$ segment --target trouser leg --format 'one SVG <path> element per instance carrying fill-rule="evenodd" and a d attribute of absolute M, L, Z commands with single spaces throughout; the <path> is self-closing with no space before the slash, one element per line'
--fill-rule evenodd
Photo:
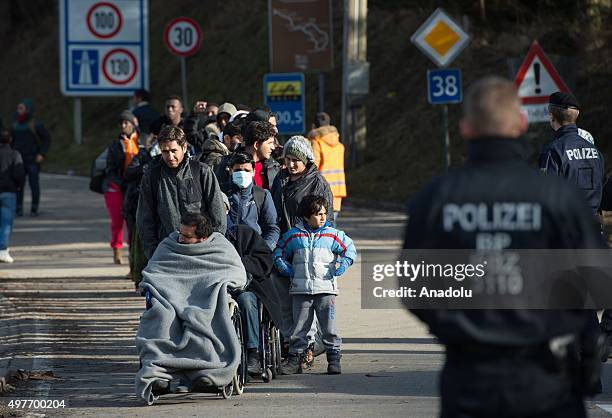
<path fill-rule="evenodd" d="M 311 295 L 293 295 L 293 320 L 294 326 L 290 341 L 289 354 L 301 354 L 308 346 L 308 333 L 311 327 L 314 317 L 313 299 Z"/>
<path fill-rule="evenodd" d="M 9 246 L 10 236 L 12 231 L 13 221 L 15 215 L 16 205 L 16 194 L 14 193 L 4 192 L 6 193 L 0 193 L 0 250 L 6 250 Z"/>
<path fill-rule="evenodd" d="M 341 337 L 338 335 L 336 327 L 336 295 L 330 294 L 322 294 L 318 295 L 314 295 L 314 307 L 321 331 L 323 343 L 328 351 L 331 350 L 340 350 L 341 342 Z"/>
<path fill-rule="evenodd" d="M 259 336 L 259 315 L 256 295 L 252 292 L 243 292 L 238 296 L 236 300 L 239 306 L 242 315 L 245 320 L 246 340 L 246 345 L 247 349 L 257 349 L 259 345 L 258 334 Z"/>

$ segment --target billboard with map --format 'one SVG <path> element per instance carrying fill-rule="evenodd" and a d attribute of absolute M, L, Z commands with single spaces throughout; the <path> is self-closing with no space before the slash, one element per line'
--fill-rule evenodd
<path fill-rule="evenodd" d="M 327 71 L 333 69 L 333 55 L 331 5 L 331 0 L 269 0 L 269 28 L 270 66 L 272 72 L 282 72 Z"/>

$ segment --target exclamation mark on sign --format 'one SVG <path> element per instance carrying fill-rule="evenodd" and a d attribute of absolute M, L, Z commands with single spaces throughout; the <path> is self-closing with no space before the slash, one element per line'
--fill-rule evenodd
<path fill-rule="evenodd" d="M 540 83 L 540 63 L 537 63 L 537 62 L 532 65 L 534 66 L 535 82 L 536 86 L 535 91 L 536 94 L 540 94 L 541 92 L 541 88 L 539 87 Z"/>

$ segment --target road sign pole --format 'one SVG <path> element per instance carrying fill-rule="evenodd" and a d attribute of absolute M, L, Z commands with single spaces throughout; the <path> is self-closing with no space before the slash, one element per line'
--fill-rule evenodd
<path fill-rule="evenodd" d="M 325 76 L 323 72 L 319 72 L 318 81 L 319 104 L 319 112 L 324 112 L 325 110 Z"/>
<path fill-rule="evenodd" d="M 74 97 L 74 135 L 75 143 L 78 145 L 82 144 L 82 102 L 80 97 Z"/>
<path fill-rule="evenodd" d="M 188 95 L 187 88 L 187 77 L 186 64 L 186 60 L 185 56 L 180 58 L 181 64 L 181 73 L 182 89 L 183 105 L 186 109 L 189 105 Z"/>
<path fill-rule="evenodd" d="M 448 171 L 450 166 L 451 161 L 450 146 L 449 130 L 448 115 L 448 105 L 443 105 L 442 107 L 443 121 L 444 135 L 444 139 L 445 161 L 444 159 L 445 167 L 445 171 Z"/>

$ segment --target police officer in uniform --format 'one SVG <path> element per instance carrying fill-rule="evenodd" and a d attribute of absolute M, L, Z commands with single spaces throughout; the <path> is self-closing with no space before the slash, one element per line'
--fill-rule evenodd
<path fill-rule="evenodd" d="M 418 194 L 410 206 L 404 249 L 460 249 L 483 248 L 483 243 L 495 242 L 503 248 L 575 249 L 586 248 L 606 248 L 599 229 L 579 192 L 562 180 L 551 176 L 543 176 L 527 165 L 526 148 L 521 138 L 527 127 L 526 117 L 521 111 L 514 83 L 500 78 L 487 78 L 474 83 L 466 96 L 460 130 L 468 145 L 468 159 L 466 165 L 435 180 Z M 549 349 L 551 342 L 578 341 L 588 324 L 588 311 L 570 310 L 484 310 L 438 310 L 413 310 L 414 314 L 429 325 L 430 330 L 446 347 L 446 360 L 440 381 L 442 417 L 585 417 L 584 394 L 590 390 L 582 382 L 592 383 L 600 360 L 587 362 L 596 370 L 592 373 L 573 373 L 575 363 L 566 352 Z M 493 231 L 488 219 L 473 220 L 467 230 L 463 222 L 455 222 L 462 208 L 485 207 L 492 217 L 494 207 L 502 202 L 505 208 L 520 207 L 538 218 L 514 228 L 511 221 L 500 223 Z M 482 240 L 483 235 L 505 237 L 498 240 Z"/>
<path fill-rule="evenodd" d="M 575 97 L 571 93 L 556 92 L 549 97 L 549 113 L 551 127 L 555 131 L 553 140 L 545 147 L 540 157 L 540 169 L 547 174 L 552 174 L 565 178 L 580 189 L 585 196 L 594 216 L 597 216 L 600 207 L 604 178 L 604 159 L 595 146 L 580 136 L 576 122 L 579 115 L 579 105 Z"/>
<path fill-rule="evenodd" d="M 603 186 L 605 182 L 604 161 L 602 156 L 592 142 L 585 141 L 584 132 L 575 125 L 581 109 L 577 100 L 571 93 L 555 92 L 549 98 L 549 116 L 550 124 L 554 132 L 553 140 L 545 146 L 540 156 L 540 169 L 545 173 L 562 177 L 578 187 L 584 195 L 594 217 L 598 219 L 602 196 Z M 612 334 L 612 311 L 608 309 L 603 312 L 602 318 L 601 329 L 608 334 Z M 596 311 L 591 312 L 590 331 L 595 333 L 599 332 Z"/>

